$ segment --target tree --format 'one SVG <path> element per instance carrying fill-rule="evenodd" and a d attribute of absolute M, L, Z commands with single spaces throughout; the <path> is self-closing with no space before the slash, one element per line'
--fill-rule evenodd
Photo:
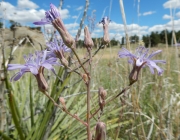
<path fill-rule="evenodd" d="M 10 24 L 11 24 L 10 28 L 12 31 L 15 26 L 16 26 L 20 27 L 21 25 L 21 24 L 15 21 L 11 20 L 9 20 Z"/>
<path fill-rule="evenodd" d="M 149 36 L 147 35 L 145 36 L 143 35 L 142 39 L 146 48 L 147 47 L 149 46 Z"/>
<path fill-rule="evenodd" d="M 1 21 L 0 23 L 0 28 L 4 27 L 3 26 L 3 23 Z"/>
<path fill-rule="evenodd" d="M 112 46 L 117 46 L 118 45 L 118 41 L 117 40 L 116 41 L 114 37 L 110 42 Z"/>
<path fill-rule="evenodd" d="M 122 37 L 121 41 L 121 45 L 124 45 L 124 39 L 126 38 Z"/>
<path fill-rule="evenodd" d="M 139 41 L 139 37 L 136 35 L 132 36 L 130 36 L 130 42 L 133 43 L 138 42 Z"/>
<path fill-rule="evenodd" d="M 151 32 L 150 39 L 151 43 L 151 47 L 153 47 L 159 44 L 157 43 L 160 43 L 160 38 L 158 32 Z"/>

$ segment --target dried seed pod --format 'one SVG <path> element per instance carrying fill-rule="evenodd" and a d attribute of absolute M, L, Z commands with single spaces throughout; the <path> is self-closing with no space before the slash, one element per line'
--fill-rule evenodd
<path fill-rule="evenodd" d="M 104 122 L 99 122 L 96 124 L 96 128 L 95 139 L 93 140 L 106 140 L 106 126 Z"/>

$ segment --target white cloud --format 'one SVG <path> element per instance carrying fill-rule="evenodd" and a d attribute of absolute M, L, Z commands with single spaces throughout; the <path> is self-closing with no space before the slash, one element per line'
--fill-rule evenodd
<path fill-rule="evenodd" d="M 176 17 L 180 18 L 180 11 L 176 13 Z"/>
<path fill-rule="evenodd" d="M 28 23 L 32 23 L 36 21 L 38 21 L 45 17 L 45 10 L 43 9 L 38 10 L 34 8 L 39 7 L 35 4 L 31 3 L 32 2 L 28 0 L 20 0 L 17 2 L 20 2 L 21 4 L 16 7 L 13 5 L 7 2 L 1 2 L 0 13 L 1 18 L 3 13 L 4 13 L 4 18 L 7 20 L 13 20 L 22 24 L 23 25 L 27 24 Z M 62 9 L 60 12 L 62 19 L 66 19 L 66 18 L 70 17 L 69 12 L 67 9 Z M 25 4 L 22 4 L 26 1 L 28 5 L 29 2 L 29 7 Z M 29 8 L 30 8 L 31 9 L 26 9 Z"/>
<path fill-rule="evenodd" d="M 145 12 L 141 15 L 145 16 L 150 15 L 156 13 L 156 11 L 147 11 L 149 12 Z"/>
<path fill-rule="evenodd" d="M 77 16 L 72 16 L 73 19 L 77 19 L 79 17 Z"/>
<path fill-rule="evenodd" d="M 75 9 L 78 11 L 83 9 L 83 6 L 81 6 Z"/>
<path fill-rule="evenodd" d="M 163 17 L 163 19 L 170 19 L 173 18 L 169 15 L 165 14 Z"/>
<path fill-rule="evenodd" d="M 27 9 L 25 8 L 30 9 L 35 9 L 39 7 L 38 5 L 33 2 L 29 0 L 18 0 L 18 7 L 22 9 Z"/>
<path fill-rule="evenodd" d="M 62 19 L 66 19 L 70 17 L 69 12 L 69 10 L 67 9 L 62 9 L 61 8 L 60 13 Z"/>
<path fill-rule="evenodd" d="M 69 5 L 65 6 L 68 8 L 71 8 L 71 6 Z"/>
<path fill-rule="evenodd" d="M 170 0 L 166 2 L 163 4 L 164 9 L 165 8 L 180 8 L 180 0 Z"/>
<path fill-rule="evenodd" d="M 79 26 L 79 24 L 77 23 L 72 23 L 68 24 L 65 24 L 65 27 L 69 30 L 73 29 Z"/>
<path fill-rule="evenodd" d="M 110 22 L 109 27 L 109 32 L 111 40 L 113 38 L 115 38 L 117 40 L 121 40 L 122 36 L 126 36 L 124 34 L 124 26 L 123 24 L 119 24 L 114 22 Z M 148 34 L 148 28 L 150 27 L 146 26 L 140 26 L 137 24 L 131 24 L 127 25 L 128 34 L 129 36 L 136 35 L 140 37 L 141 39 L 142 35 L 144 35 Z M 99 27 L 98 31 L 97 29 L 93 32 L 99 33 L 99 36 L 100 38 L 103 34 L 102 24 L 98 24 L 97 27 Z"/>
<path fill-rule="evenodd" d="M 166 25 L 157 25 L 150 27 L 148 31 L 149 31 L 149 33 L 158 31 L 158 32 L 166 29 L 165 26 Z"/>
<path fill-rule="evenodd" d="M 166 29 L 170 31 L 173 29 L 173 28 L 172 24 L 173 25 L 172 21 L 169 21 L 169 22 L 165 24 L 155 25 L 151 27 L 150 27 L 148 31 L 150 32 L 148 33 L 153 32 L 154 32 L 158 31 L 158 32 L 162 31 Z M 174 20 L 174 28 L 175 31 L 179 31 L 180 29 L 180 25 L 179 27 L 180 23 L 180 19 L 178 20 Z"/>

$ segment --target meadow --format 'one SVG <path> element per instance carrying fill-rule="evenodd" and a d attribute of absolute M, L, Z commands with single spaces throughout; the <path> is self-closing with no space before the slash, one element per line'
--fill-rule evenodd
<path fill-rule="evenodd" d="M 5 47 L 3 37 L 1 40 L 1 51 L 0 58 L 1 62 L 0 101 L 0 139 L 7 140 L 104 140 L 176 140 L 180 138 L 180 85 L 180 51 L 178 46 L 169 46 L 166 44 L 159 44 L 155 47 L 146 48 L 136 44 L 129 44 L 124 11 L 122 0 L 120 0 L 120 6 L 124 24 L 127 43 L 123 47 L 128 49 L 132 54 L 126 52 L 117 53 L 123 49 L 119 46 L 111 46 L 108 31 L 108 26 L 111 20 L 105 16 L 99 24 L 103 24 L 103 36 L 97 48 L 93 46 L 93 42 L 87 26 L 84 27 L 84 38 L 83 47 L 79 46 L 75 47 L 75 40 L 66 29 L 64 24 L 59 14 L 59 10 L 52 4 L 50 4 L 51 11 L 47 11 L 45 19 L 53 25 L 53 31 L 56 29 L 60 39 L 58 39 L 54 31 L 49 38 L 45 38 L 48 46 L 34 46 L 30 39 L 26 37 L 26 42 L 19 39 L 16 45 L 14 40 L 11 47 Z M 88 7 L 90 1 L 86 0 L 84 12 L 76 38 L 77 40 L 80 36 L 83 25 Z M 151 68 L 147 65 L 151 57 L 155 60 L 166 60 L 165 64 L 158 64 L 158 69 L 156 66 L 157 61 L 152 61 Z M 41 21 L 33 23 L 40 26 L 47 22 Z M 155 69 L 154 74 L 151 73 L 150 68 Z M 120 58 L 120 55 L 124 57 L 129 57 L 129 62 L 127 58 Z M 160 73 L 159 67 L 165 71 Z M 151 55 L 147 55 L 147 48 L 149 51 Z M 140 47 L 138 52 L 136 47 Z M 133 54 L 136 50 L 137 54 Z M 16 65 L 18 64 L 26 64 L 24 65 Z"/>
<path fill-rule="evenodd" d="M 179 95 L 180 89 L 179 84 L 180 80 L 179 65 L 178 48 L 174 47 L 167 47 L 163 44 L 158 47 L 150 48 L 151 52 L 160 49 L 164 51 L 154 59 L 166 60 L 166 64 L 160 66 L 165 70 L 161 77 L 156 74 L 152 75 L 147 67 L 142 69 L 138 80 L 132 87 L 119 97 L 112 102 L 107 104 L 104 109 L 102 114 L 101 121 L 105 122 L 107 129 L 107 139 L 145 139 L 145 137 L 148 139 L 178 139 L 180 132 L 179 124 L 180 120 L 179 115 L 180 111 L 179 108 L 180 104 L 179 101 L 180 97 Z M 39 133 L 35 133 L 35 130 L 41 132 L 42 127 L 46 127 L 38 121 L 49 114 L 50 114 L 49 123 L 51 129 L 49 132 L 49 139 L 86 139 L 86 129 L 77 121 L 62 111 L 54 108 L 52 113 L 46 106 L 50 103 L 46 96 L 39 92 L 34 76 L 28 74 L 23 76 L 21 80 L 11 83 L 13 95 L 13 106 L 16 107 L 18 123 L 27 139 L 36 139 Z M 107 100 L 114 96 L 127 86 L 129 82 L 128 78 L 130 70 L 132 69 L 127 62 L 126 58 L 118 58 L 118 52 L 121 48 L 114 46 L 113 47 L 101 49 L 93 59 L 92 66 L 92 75 L 91 92 L 92 114 L 98 107 L 98 88 L 102 86 L 107 92 Z M 86 119 L 86 88 L 82 79 L 76 74 L 66 77 L 67 73 L 61 66 L 60 70 L 57 66 L 56 70 L 61 77 L 65 77 L 65 82 L 59 83 L 54 75 L 50 72 L 45 71 L 48 76 L 49 93 L 51 93 L 54 88 L 54 82 L 58 86 L 57 95 L 63 97 L 66 101 L 66 107 L 71 112 L 78 115 L 82 119 Z M 3 128 L 6 135 L 13 139 L 18 138 L 19 133 L 13 122 L 11 113 L 10 112 L 10 105 L 7 104 L 8 100 L 8 94 L 5 93 L 4 103 L 1 109 L 3 110 L 1 116 L 1 130 Z M 19 47 L 14 54 L 14 58 L 11 63 L 23 63 L 22 58 L 24 54 L 35 51 L 33 47 Z M 83 62 L 86 53 L 86 48 L 82 49 L 77 49 L 77 52 Z M 91 120 L 91 128 L 93 129 L 97 120 L 97 115 Z M 12 76 L 14 72 L 8 72 L 8 81 Z M 134 51 L 137 45 L 131 45 L 131 51 Z M 94 47 L 92 53 L 96 50 Z M 49 109 L 53 109 L 52 105 Z M 56 100 L 56 95 L 53 95 Z"/>

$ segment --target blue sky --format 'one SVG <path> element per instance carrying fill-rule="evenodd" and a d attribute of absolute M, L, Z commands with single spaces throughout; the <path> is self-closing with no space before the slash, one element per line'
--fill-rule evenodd
<path fill-rule="evenodd" d="M 131 36 L 135 34 L 141 37 L 144 35 L 148 34 L 153 31 L 161 31 L 165 29 L 172 30 L 172 16 L 174 19 L 174 25 L 175 30 L 180 30 L 180 0 L 123 0 L 124 8 L 126 19 L 128 32 Z M 57 6 L 59 5 L 59 0 L 48 0 L 44 1 L 40 0 L 4 0 L 4 2 L 1 2 L 0 11 L 0 17 L 4 17 L 7 21 L 11 19 L 15 21 L 19 22 L 23 25 L 34 26 L 32 22 L 40 20 L 44 17 L 44 12 L 49 9 L 49 4 L 52 3 Z M 115 38 L 119 40 L 124 36 L 124 28 L 121 15 L 120 8 L 119 0 L 89 0 L 90 2 L 88 11 L 86 15 L 91 15 L 92 11 L 95 10 L 96 19 L 95 23 L 96 26 L 94 32 L 92 33 L 92 37 L 98 37 L 102 36 L 102 26 L 98 24 L 102 17 L 103 16 L 109 16 L 112 22 L 109 25 L 110 38 Z M 62 9 L 60 12 L 62 16 L 64 22 L 67 28 L 72 35 L 75 36 L 79 25 L 80 20 L 82 16 L 85 4 L 85 0 L 64 0 Z M 87 20 L 85 20 L 85 24 L 88 24 Z M 83 31 L 81 37 L 83 39 Z"/>

